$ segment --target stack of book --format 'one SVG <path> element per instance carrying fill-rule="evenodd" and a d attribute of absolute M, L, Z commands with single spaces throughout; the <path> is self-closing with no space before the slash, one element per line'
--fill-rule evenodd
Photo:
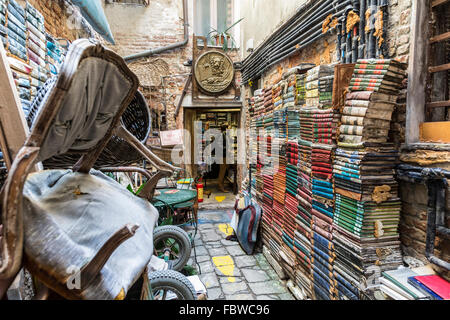
<path fill-rule="evenodd" d="M 380 290 L 386 295 L 395 300 L 428 300 L 432 299 L 430 295 L 421 291 L 423 290 L 418 290 L 415 286 L 408 282 L 409 278 L 418 276 L 420 275 L 408 268 L 402 266 L 396 270 L 392 270 L 383 272 L 380 278 Z"/>
<path fill-rule="evenodd" d="M 47 64 L 46 61 L 47 57 L 46 50 L 46 38 L 45 33 L 44 18 L 41 13 L 34 8 L 28 1 L 26 4 L 26 14 L 28 35 L 27 36 L 27 43 L 29 59 L 29 63 L 33 70 L 31 74 L 31 95 L 33 99 L 37 94 L 38 88 L 42 86 L 47 79 L 49 72 L 46 68 Z"/>
<path fill-rule="evenodd" d="M 264 100 L 264 111 L 266 114 L 272 111 L 273 109 L 273 104 L 272 91 L 272 87 L 268 87 L 263 90 Z"/>
<path fill-rule="evenodd" d="M 48 34 L 46 35 L 47 41 L 46 45 L 47 51 L 47 68 L 50 73 L 54 75 L 59 73 L 60 68 L 63 62 L 65 54 L 66 54 L 66 49 L 61 46 L 58 41 L 57 41 L 52 37 Z"/>
<path fill-rule="evenodd" d="M 283 96 L 282 89 L 282 83 L 280 82 L 273 86 L 272 97 L 273 95 L 273 102 L 274 110 L 278 109 L 283 103 L 282 94 Z"/>
<path fill-rule="evenodd" d="M 331 106 L 333 81 L 334 67 L 327 65 L 320 65 L 313 68 L 308 71 L 307 74 L 305 86 L 306 92 L 305 101 L 307 106 L 317 107 L 318 106 Z"/>
<path fill-rule="evenodd" d="M 33 69 L 30 67 L 27 49 L 27 39 L 26 12 L 15 0 L 3 1 L 5 0 L 0 0 L 2 10 L 0 14 L 0 25 L 2 21 L 6 24 L 2 28 L 3 30 L 4 42 L 13 77 L 16 85 L 17 91 L 26 117 L 30 111 L 32 97 L 31 76 Z"/>
<path fill-rule="evenodd" d="M 285 197 L 286 179 L 286 148 L 285 144 L 284 139 L 275 138 L 274 140 L 275 144 L 271 147 L 276 149 L 275 151 L 273 148 L 274 164 L 274 198 L 273 217 L 274 227 L 277 231 L 281 238 L 282 232 L 283 223 L 284 215 Z"/>
<path fill-rule="evenodd" d="M 300 106 L 297 102 L 296 96 L 296 75 L 294 74 L 288 78 L 289 84 L 288 91 L 294 95 L 288 99 L 294 99 L 291 101 L 284 105 L 287 109 L 287 135 L 289 140 L 298 139 L 300 136 L 300 119 L 299 114 Z"/>
<path fill-rule="evenodd" d="M 302 73 L 304 74 L 296 74 L 296 104 L 301 106 L 305 104 L 306 102 L 306 88 L 305 84 L 306 78 L 306 73 Z"/>
<path fill-rule="evenodd" d="M 342 113 L 338 142 L 338 148 L 335 153 L 333 169 L 335 188 L 335 206 L 333 220 L 333 239 L 336 255 L 334 269 L 338 284 L 338 297 L 342 299 L 357 299 L 362 291 L 370 292 L 377 287 L 378 278 L 369 277 L 375 267 L 380 272 L 397 268 L 402 263 L 398 230 L 400 216 L 401 202 L 398 196 L 398 185 L 394 177 L 394 169 L 399 156 L 392 143 L 387 142 L 392 113 L 399 91 L 394 82 L 400 84 L 405 76 L 403 65 L 393 60 L 359 60 L 356 65 L 350 87 Z"/>
<path fill-rule="evenodd" d="M 286 148 L 286 159 L 287 163 L 286 168 L 286 186 L 285 207 L 283 227 L 283 239 L 288 246 L 294 251 L 294 242 L 296 226 L 295 221 L 298 209 L 297 190 L 297 179 L 298 149 L 298 145 L 296 141 L 288 141 Z"/>
<path fill-rule="evenodd" d="M 249 110 L 249 113 L 250 117 L 256 116 L 255 115 L 255 96 L 252 96 L 250 99 L 248 106 Z"/>
<path fill-rule="evenodd" d="M 287 108 L 281 107 L 281 108 L 274 110 L 273 114 L 274 130 L 274 135 L 281 139 L 282 139 L 286 140 L 287 136 Z"/>
<path fill-rule="evenodd" d="M 255 115 L 258 116 L 262 116 L 264 113 L 265 108 L 264 105 L 264 94 L 262 89 L 260 89 L 255 91 Z"/>
<path fill-rule="evenodd" d="M 309 108 L 305 111 L 301 120 L 310 131 L 310 136 L 306 137 L 312 144 L 311 161 L 311 183 L 312 187 L 311 206 L 311 213 L 312 217 L 311 224 L 312 233 L 311 240 L 312 256 L 311 261 L 312 275 L 315 298 L 326 300 L 335 299 L 335 282 L 333 272 L 334 250 L 332 243 L 332 231 L 334 196 L 332 173 L 332 163 L 335 135 L 333 128 L 334 111 L 331 105 L 334 74 L 333 66 L 323 65 L 308 71 L 307 94 L 311 89 L 317 97 L 308 102 Z"/>
<path fill-rule="evenodd" d="M 27 33 L 26 12 L 17 1 L 13 0 L 6 1 L 7 9 L 6 21 L 7 31 L 7 40 L 6 38 L 7 46 L 7 51 L 13 56 L 18 58 L 24 62 L 28 63 L 27 42 Z M 5 0 L 1 2 L 5 4 Z"/>

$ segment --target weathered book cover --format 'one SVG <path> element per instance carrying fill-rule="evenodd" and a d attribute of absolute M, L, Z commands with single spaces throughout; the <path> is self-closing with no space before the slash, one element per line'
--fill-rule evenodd
<path fill-rule="evenodd" d="M 349 100 L 364 100 L 377 101 L 381 101 L 396 102 L 398 98 L 398 94 L 388 94 L 370 91 L 359 91 L 357 92 L 351 92 L 346 95 L 346 99 Z"/>
<path fill-rule="evenodd" d="M 390 121 L 392 118 L 392 110 L 379 110 L 370 108 L 358 107 L 345 107 L 342 112 L 343 115 L 365 117 L 373 119 L 388 120 Z"/>

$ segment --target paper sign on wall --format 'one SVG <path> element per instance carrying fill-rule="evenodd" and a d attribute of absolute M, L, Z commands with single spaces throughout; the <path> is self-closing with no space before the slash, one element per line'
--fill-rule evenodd
<path fill-rule="evenodd" d="M 179 145 L 183 144 L 182 130 L 181 129 L 179 130 L 165 131 L 161 131 L 160 133 L 161 141 L 161 145 L 164 146 L 170 146 Z"/>

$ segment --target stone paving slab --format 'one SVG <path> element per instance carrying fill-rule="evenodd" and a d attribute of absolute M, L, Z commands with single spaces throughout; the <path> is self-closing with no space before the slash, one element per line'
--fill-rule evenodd
<path fill-rule="evenodd" d="M 287 293 L 287 289 L 282 285 L 280 281 L 272 280 L 270 281 L 261 282 L 253 283 L 249 283 L 249 285 L 253 293 L 257 295 L 268 294 L 278 294 Z"/>
<path fill-rule="evenodd" d="M 235 257 L 238 256 L 246 255 L 246 254 L 239 245 L 235 245 L 233 246 L 227 246 L 226 249 L 230 255 Z"/>
<path fill-rule="evenodd" d="M 222 284 L 222 289 L 225 294 L 225 295 L 229 295 L 239 293 L 243 291 L 248 292 L 248 285 L 243 281 L 241 282 L 228 283 Z"/>
<path fill-rule="evenodd" d="M 267 281 L 271 279 L 270 278 L 266 272 L 261 270 L 245 269 L 241 269 L 242 272 L 245 278 L 248 283 L 259 282 Z"/>
<path fill-rule="evenodd" d="M 257 263 L 256 259 L 252 256 L 238 256 L 234 258 L 237 267 L 241 268 L 248 267 L 252 267 L 257 265 Z"/>
<path fill-rule="evenodd" d="M 226 295 L 226 300 L 233 300 L 237 301 L 248 300 L 255 300 L 254 296 L 251 294 L 237 294 L 235 295 Z"/>

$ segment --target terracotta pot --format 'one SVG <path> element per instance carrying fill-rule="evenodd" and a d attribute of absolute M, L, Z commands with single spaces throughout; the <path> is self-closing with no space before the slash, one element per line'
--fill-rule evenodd
<path fill-rule="evenodd" d="M 223 46 L 224 44 L 224 39 L 223 35 L 218 35 L 214 36 L 216 42 L 216 46 Z M 230 36 L 227 36 L 227 40 L 229 44 Z"/>

